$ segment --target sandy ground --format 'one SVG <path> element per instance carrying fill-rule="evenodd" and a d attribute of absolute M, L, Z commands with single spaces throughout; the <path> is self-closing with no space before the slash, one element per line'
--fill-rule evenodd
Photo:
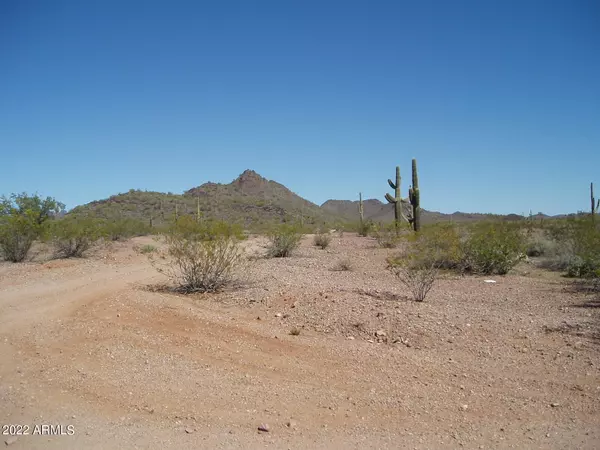
<path fill-rule="evenodd" d="M 5 425 L 19 425 L 25 434 L 15 438 L 6 434 L 0 437 L 11 449 L 252 448 L 295 449 L 447 448 L 600 449 L 599 303 L 587 295 L 570 292 L 566 280 L 526 265 L 507 277 L 492 277 L 498 283 L 485 283 L 483 277 L 443 277 L 423 304 L 409 301 L 405 288 L 383 267 L 390 250 L 377 249 L 372 240 L 345 234 L 324 251 L 314 248 L 308 236 L 294 258 L 255 260 L 243 287 L 216 295 L 185 296 L 153 291 L 147 287 L 166 281 L 133 247 L 155 242 L 150 238 L 136 238 L 84 259 L 10 264 L 0 262 L 0 421 L 3 433 L 20 431 Z M 40 425 L 62 425 L 63 435 L 42 431 Z M 331 270 L 344 258 L 352 263 L 352 271 Z M 259 238 L 245 244 L 255 253 L 262 250 Z M 267 423 L 268 433 L 257 429 Z"/>

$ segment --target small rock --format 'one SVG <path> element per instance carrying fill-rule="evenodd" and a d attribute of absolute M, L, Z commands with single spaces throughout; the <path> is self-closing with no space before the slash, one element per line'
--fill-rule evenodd
<path fill-rule="evenodd" d="M 560 403 L 554 402 L 555 403 L 551 403 L 550 406 L 554 408 L 555 408 L 560 406 Z"/>
<path fill-rule="evenodd" d="M 460 406 L 460 410 L 465 411 L 468 409 L 468 405 L 465 404 Z"/>
<path fill-rule="evenodd" d="M 16 436 L 9 436 L 5 441 L 5 445 L 8 446 L 13 444 L 17 442 L 18 437 Z"/>
<path fill-rule="evenodd" d="M 269 432 L 270 430 L 270 428 L 268 424 L 261 424 L 258 428 L 259 431 L 264 432 Z"/>
<path fill-rule="evenodd" d="M 377 330 L 375 334 L 378 337 L 383 337 L 387 336 L 387 333 L 383 330 Z"/>
<path fill-rule="evenodd" d="M 190 428 L 185 428 L 185 432 L 188 434 L 190 434 L 194 433 L 195 430 Z"/>
<path fill-rule="evenodd" d="M 356 338 L 353 336 L 348 336 L 347 339 L 349 340 L 353 340 Z"/>
<path fill-rule="evenodd" d="M 286 424 L 287 427 L 293 429 L 295 429 L 297 427 L 297 423 L 293 420 L 289 420 Z"/>
<path fill-rule="evenodd" d="M 282 314 L 281 313 L 277 313 L 276 315 L 275 313 L 275 317 L 280 318 L 282 317 Z"/>

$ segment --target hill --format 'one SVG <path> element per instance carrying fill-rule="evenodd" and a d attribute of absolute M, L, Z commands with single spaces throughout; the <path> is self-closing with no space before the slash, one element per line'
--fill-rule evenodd
<path fill-rule="evenodd" d="M 422 209 L 422 223 L 427 224 L 445 221 L 460 222 L 471 222 L 489 219 L 510 220 L 521 220 L 525 217 L 516 214 L 502 215 L 456 212 L 448 214 Z M 363 201 L 363 212 L 365 220 L 371 220 L 376 223 L 380 222 L 387 223 L 394 221 L 394 208 L 392 204 L 384 203 L 377 199 L 368 199 Z M 328 200 L 321 205 L 321 208 L 334 214 L 342 218 L 347 221 L 357 221 L 359 216 L 359 201 L 337 200 Z M 407 203 L 403 208 L 407 213 L 410 207 Z M 534 218 L 540 217 L 538 213 Z"/>
<path fill-rule="evenodd" d="M 150 221 L 155 225 L 160 225 L 176 214 L 183 215 L 195 215 L 199 210 L 202 217 L 219 219 L 241 223 L 245 226 L 258 226 L 269 223 L 296 220 L 309 225 L 324 223 L 332 223 L 340 219 L 337 215 L 321 208 L 297 195 L 281 184 L 263 177 L 251 170 L 247 170 L 229 184 L 208 182 L 188 190 L 181 195 L 177 194 L 134 190 L 74 208 L 70 213 L 91 215 L 106 218 L 122 217 Z"/>

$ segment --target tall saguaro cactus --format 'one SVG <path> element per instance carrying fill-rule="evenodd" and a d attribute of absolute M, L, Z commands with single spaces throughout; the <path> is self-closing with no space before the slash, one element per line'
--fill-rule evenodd
<path fill-rule="evenodd" d="M 421 214 L 420 201 L 420 193 L 418 179 L 417 167 L 417 163 L 416 159 L 412 159 L 412 186 L 409 190 L 409 200 L 412 207 L 412 223 L 414 231 L 416 232 L 420 231 L 420 218 Z"/>
<path fill-rule="evenodd" d="M 358 207 L 360 219 L 360 224 L 361 230 L 363 229 L 364 217 L 363 202 L 362 197 L 362 193 L 359 192 L 359 203 Z"/>
<path fill-rule="evenodd" d="M 596 200 L 594 196 L 593 181 L 591 184 L 590 182 L 590 187 L 591 207 L 591 216 L 593 221 L 595 220 L 595 216 L 598 212 L 599 209 L 600 211 L 600 199 Z"/>
<path fill-rule="evenodd" d="M 399 230 L 400 222 L 404 217 L 402 213 L 402 202 L 400 186 L 401 185 L 400 166 L 396 166 L 396 174 L 395 183 L 390 179 L 388 179 L 388 183 L 395 193 L 393 198 L 389 193 L 386 193 L 385 197 L 389 204 L 394 204 L 394 210 L 396 233 Z"/>

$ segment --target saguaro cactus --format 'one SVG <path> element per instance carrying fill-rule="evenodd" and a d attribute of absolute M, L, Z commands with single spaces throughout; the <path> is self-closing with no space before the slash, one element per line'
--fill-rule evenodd
<path fill-rule="evenodd" d="M 387 180 L 391 188 L 394 189 L 395 194 L 393 198 L 389 193 L 386 193 L 385 197 L 389 204 L 394 204 L 394 211 L 396 232 L 398 232 L 400 222 L 404 217 L 402 213 L 402 202 L 400 186 L 401 185 L 400 166 L 396 166 L 396 174 L 395 183 L 390 179 Z"/>
<path fill-rule="evenodd" d="M 597 214 L 600 209 L 600 199 L 596 200 L 594 196 L 593 183 L 594 182 L 590 183 L 590 187 L 591 207 L 591 212 L 592 220 L 595 220 L 595 214 Z"/>
<path fill-rule="evenodd" d="M 414 231 L 417 232 L 420 230 L 420 214 L 421 210 L 420 205 L 420 193 L 419 189 L 417 167 L 417 163 L 416 159 L 412 159 L 412 186 L 409 190 L 409 200 L 412 207 L 412 223 Z"/>
<path fill-rule="evenodd" d="M 360 219 L 360 223 L 361 229 L 362 231 L 364 220 L 364 213 L 363 206 L 362 193 L 359 192 L 359 203 L 358 207 Z"/>

